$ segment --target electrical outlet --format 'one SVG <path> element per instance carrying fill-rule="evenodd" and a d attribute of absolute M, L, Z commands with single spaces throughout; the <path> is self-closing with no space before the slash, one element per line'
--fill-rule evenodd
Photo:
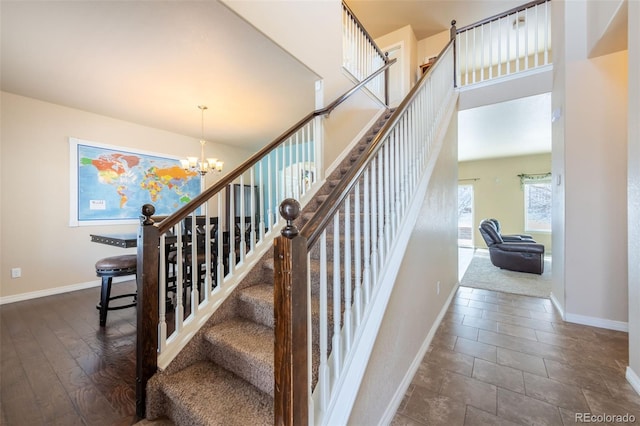
<path fill-rule="evenodd" d="M 12 268 L 11 271 L 11 277 L 14 278 L 20 278 L 21 276 L 21 268 Z"/>
<path fill-rule="evenodd" d="M 437 284 L 437 295 L 439 295 L 440 291 L 440 281 L 438 281 Z"/>

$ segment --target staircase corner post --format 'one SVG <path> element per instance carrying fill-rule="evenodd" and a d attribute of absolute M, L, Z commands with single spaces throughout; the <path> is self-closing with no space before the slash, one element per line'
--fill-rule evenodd
<path fill-rule="evenodd" d="M 158 337 L 157 331 L 158 321 L 158 283 L 159 231 L 151 217 L 155 212 L 154 206 L 146 203 L 143 207 L 137 239 L 137 271 L 136 275 L 137 287 L 137 304 L 136 309 L 137 313 L 136 364 L 136 415 L 140 418 L 145 418 L 146 392 L 146 386 L 148 381 L 157 370 L 157 359 Z"/>
<path fill-rule="evenodd" d="M 293 221 L 300 215 L 300 204 L 294 199 L 285 199 L 280 206 L 280 214 L 288 222 L 274 242 L 274 307 L 275 329 L 274 362 L 274 424 L 292 426 L 307 425 L 309 413 L 309 390 L 307 339 L 308 304 L 307 295 L 307 239 L 300 235 Z"/>
<path fill-rule="evenodd" d="M 388 108 L 389 106 L 389 89 L 388 91 L 389 85 L 389 68 L 387 68 L 384 72 L 384 79 L 385 99 L 385 104 Z M 388 52 L 385 52 L 385 64 L 389 62 Z"/>
<path fill-rule="evenodd" d="M 453 43 L 453 78 L 454 88 L 457 87 L 457 51 L 456 53 L 457 45 L 456 41 L 457 37 L 457 33 L 456 20 L 452 20 L 451 23 L 450 35 L 450 39 Z"/>

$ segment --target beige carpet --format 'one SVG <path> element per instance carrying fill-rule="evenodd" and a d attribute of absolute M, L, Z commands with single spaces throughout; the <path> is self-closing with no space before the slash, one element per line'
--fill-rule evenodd
<path fill-rule="evenodd" d="M 545 258 L 544 271 L 542 275 L 504 270 L 494 266 L 490 261 L 488 250 L 477 249 L 460 283 L 461 286 L 486 289 L 523 295 L 549 298 L 552 286 L 551 279 L 551 258 Z"/>

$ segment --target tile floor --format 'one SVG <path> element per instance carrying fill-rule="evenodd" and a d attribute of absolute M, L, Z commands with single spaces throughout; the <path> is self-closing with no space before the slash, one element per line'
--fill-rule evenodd
<path fill-rule="evenodd" d="M 538 298 L 464 287 L 460 286 L 393 420 L 392 425 L 566 425 L 580 423 L 580 419 L 600 420 L 589 415 L 634 415 L 635 424 L 640 424 L 640 397 L 625 380 L 625 371 L 628 360 L 628 337 L 626 333 L 563 322 L 548 299 Z M 612 417 L 596 424 L 625 424 Z"/>

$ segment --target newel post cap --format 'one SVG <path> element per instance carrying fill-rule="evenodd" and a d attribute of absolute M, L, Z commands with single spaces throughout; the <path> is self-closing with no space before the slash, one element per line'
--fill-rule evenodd
<path fill-rule="evenodd" d="M 154 206 L 150 204 L 144 204 L 141 209 L 141 215 L 140 219 L 142 225 L 150 225 L 154 223 L 154 221 L 150 218 L 155 214 L 155 210 L 156 211 Z"/>
<path fill-rule="evenodd" d="M 297 235 L 298 235 L 299 231 L 293 222 L 300 214 L 301 209 L 300 205 L 298 201 L 292 198 L 288 198 L 283 200 L 279 207 L 279 211 L 281 216 L 285 219 L 287 223 L 285 227 L 281 230 L 281 234 L 285 237 L 291 239 Z"/>

